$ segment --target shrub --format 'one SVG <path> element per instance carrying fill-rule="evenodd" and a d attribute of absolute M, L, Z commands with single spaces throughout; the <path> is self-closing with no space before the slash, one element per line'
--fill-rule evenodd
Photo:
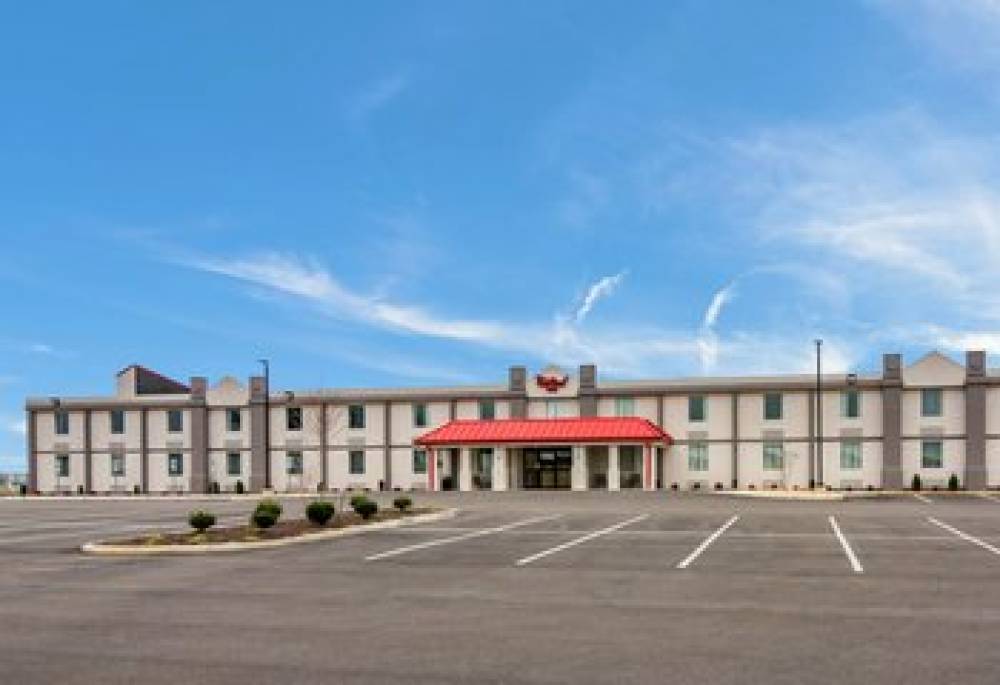
<path fill-rule="evenodd" d="M 26 484 L 21 484 L 19 489 L 20 491 L 20 495 L 22 496 L 26 496 L 28 491 L 27 486 Z"/>
<path fill-rule="evenodd" d="M 221 491 L 220 485 L 217 481 L 213 481 L 211 485 L 211 490 L 213 494 L 219 494 Z"/>
<path fill-rule="evenodd" d="M 281 515 L 283 510 L 280 502 L 274 499 L 267 498 L 259 501 L 256 507 L 255 511 L 265 511 L 272 512 L 276 521 Z"/>
<path fill-rule="evenodd" d="M 951 491 L 957 491 L 959 488 L 959 480 L 956 474 L 952 473 L 948 481 L 948 489 Z"/>
<path fill-rule="evenodd" d="M 401 496 L 393 499 L 393 506 L 401 512 L 405 512 L 412 507 L 412 499 L 407 496 Z"/>
<path fill-rule="evenodd" d="M 378 509 L 377 503 L 371 500 L 366 499 L 358 503 L 354 508 L 355 512 L 365 520 L 372 518 L 377 513 Z"/>
<path fill-rule="evenodd" d="M 259 508 L 254 510 L 251 516 L 251 521 L 254 526 L 260 529 L 266 529 L 275 525 L 278 519 L 278 517 L 273 510 L 267 509 L 261 509 Z"/>
<path fill-rule="evenodd" d="M 203 510 L 195 510 L 190 513 L 188 519 L 189 525 L 200 533 L 204 533 L 208 529 L 215 525 L 216 521 L 215 515 L 210 512 Z"/>
<path fill-rule="evenodd" d="M 244 492 L 244 488 L 243 481 L 238 479 L 235 485 L 235 490 L 236 494 L 243 494 Z"/>
<path fill-rule="evenodd" d="M 921 490 L 921 479 L 919 474 L 914 474 L 912 480 L 911 485 L 911 489 L 915 491 Z"/>
<path fill-rule="evenodd" d="M 305 513 L 309 521 L 316 525 L 321 526 L 325 525 L 333 516 L 335 512 L 333 504 L 325 501 L 318 500 L 309 503 L 306 508 Z"/>
<path fill-rule="evenodd" d="M 715 489 L 718 490 L 722 490 L 723 488 L 723 484 L 720 482 L 716 482 L 715 485 Z"/>
<path fill-rule="evenodd" d="M 141 494 L 140 486 L 138 484 L 133 486 L 133 495 L 137 495 Z"/>
<path fill-rule="evenodd" d="M 366 501 L 370 498 L 363 494 L 358 494 L 352 496 L 349 501 L 352 509 L 356 509 L 357 505 L 361 502 Z"/>

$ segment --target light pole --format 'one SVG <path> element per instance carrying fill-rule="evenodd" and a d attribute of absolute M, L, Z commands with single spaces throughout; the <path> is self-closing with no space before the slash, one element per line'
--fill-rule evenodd
<path fill-rule="evenodd" d="M 265 489 L 270 489 L 271 485 L 270 442 L 270 414 L 269 397 L 270 393 L 269 374 L 269 360 L 265 358 L 257 361 L 262 365 L 264 372 L 265 385 L 264 402 L 264 412 L 265 416 L 264 425 L 264 446 L 265 468 Z"/>
<path fill-rule="evenodd" d="M 823 481 L 821 468 L 823 461 L 823 432 L 822 409 L 822 386 L 821 365 L 822 349 L 823 339 L 815 339 L 816 353 L 816 428 L 817 428 L 815 461 L 814 460 L 813 471 L 816 485 L 822 487 Z"/>

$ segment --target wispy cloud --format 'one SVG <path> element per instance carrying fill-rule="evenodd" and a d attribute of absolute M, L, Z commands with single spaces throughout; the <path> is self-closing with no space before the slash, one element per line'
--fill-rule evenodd
<path fill-rule="evenodd" d="M 347 107 L 347 117 L 356 122 L 363 121 L 395 100 L 410 86 L 411 79 L 408 71 L 401 70 L 382 77 L 370 83 L 350 100 Z"/>
<path fill-rule="evenodd" d="M 598 301 L 611 295 L 619 286 L 627 274 L 627 269 L 616 274 L 603 277 L 589 286 L 582 302 L 575 313 L 575 319 L 578 324 L 583 322 Z"/>
<path fill-rule="evenodd" d="M 929 45 L 934 51 L 959 68 L 977 71 L 1000 69 L 1000 3 L 995 0 L 876 0 L 875 4 L 923 45 Z"/>
<path fill-rule="evenodd" d="M 7 417 L 3 423 L 3 428 L 6 432 L 21 436 L 25 436 L 27 432 L 26 422 L 25 419 L 14 419 Z"/>

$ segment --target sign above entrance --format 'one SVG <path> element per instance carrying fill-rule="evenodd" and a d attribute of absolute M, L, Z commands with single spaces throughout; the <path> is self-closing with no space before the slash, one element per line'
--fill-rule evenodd
<path fill-rule="evenodd" d="M 537 386 L 553 394 L 567 385 L 569 375 L 557 366 L 549 366 L 535 376 Z"/>

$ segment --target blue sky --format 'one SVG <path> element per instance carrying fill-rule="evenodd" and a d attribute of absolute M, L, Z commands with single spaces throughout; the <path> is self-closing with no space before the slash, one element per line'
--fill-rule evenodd
<path fill-rule="evenodd" d="M 275 386 L 301 387 L 500 381 L 507 365 L 594 362 L 611 377 L 800 371 L 810 367 L 812 338 L 823 336 L 830 370 L 872 370 L 883 351 L 1000 349 L 1000 6 L 990 0 L 886 2 L 605 2 L 25 3 L 5 7 L 0 25 L 0 350 L 0 469 L 22 469 L 24 396 L 110 393 L 114 371 L 136 361 L 178 377 L 252 374 L 259 356 L 271 357 Z"/>

